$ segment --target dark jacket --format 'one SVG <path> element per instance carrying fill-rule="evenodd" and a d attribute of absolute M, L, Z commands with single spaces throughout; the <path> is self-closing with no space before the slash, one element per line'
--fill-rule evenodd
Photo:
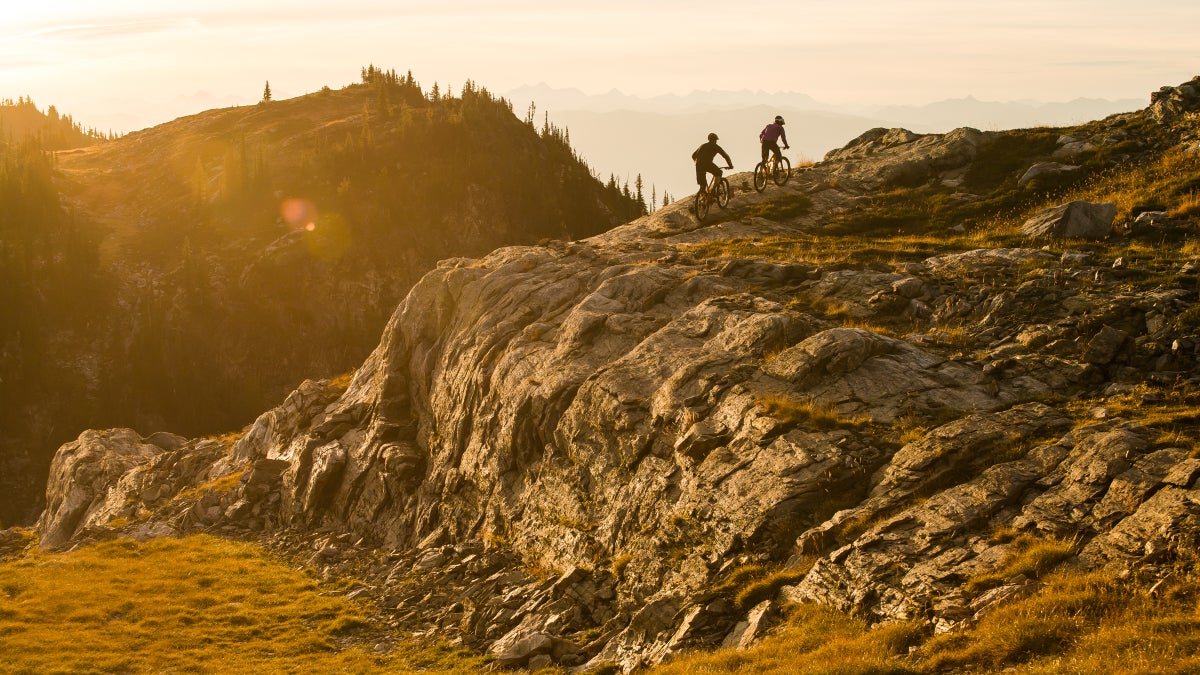
<path fill-rule="evenodd" d="M 698 164 L 705 165 L 712 164 L 715 156 L 719 154 L 725 159 L 727 165 L 731 165 L 732 162 L 728 154 L 714 141 L 708 141 L 697 148 L 692 154 L 692 159 Z"/>

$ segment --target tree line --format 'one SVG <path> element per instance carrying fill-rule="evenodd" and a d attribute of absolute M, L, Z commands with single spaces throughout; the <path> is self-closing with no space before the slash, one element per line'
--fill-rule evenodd
<path fill-rule="evenodd" d="M 93 128 L 86 128 L 67 114 L 60 114 L 55 105 L 50 105 L 43 113 L 29 97 L 19 97 L 15 101 L 11 99 L 0 99 L 0 140 L 10 144 L 19 143 L 27 139 L 34 139 L 43 150 L 64 150 L 85 146 L 99 141 L 112 140 L 120 136 L 111 131 L 103 133 Z"/>

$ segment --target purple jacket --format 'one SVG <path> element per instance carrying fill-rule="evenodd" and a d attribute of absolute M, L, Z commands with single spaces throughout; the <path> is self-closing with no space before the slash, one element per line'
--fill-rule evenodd
<path fill-rule="evenodd" d="M 788 145 L 783 125 L 776 123 L 771 123 L 764 128 L 760 134 L 760 141 L 767 143 L 773 143 L 782 138 L 784 145 Z"/>

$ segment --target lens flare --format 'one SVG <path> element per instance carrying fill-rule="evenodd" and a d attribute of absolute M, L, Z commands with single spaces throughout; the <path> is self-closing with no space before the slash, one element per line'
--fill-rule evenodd
<path fill-rule="evenodd" d="M 318 212 L 315 204 L 310 200 L 299 198 L 287 198 L 280 204 L 280 216 L 292 229 L 298 231 L 302 230 L 313 231 L 318 221 Z"/>

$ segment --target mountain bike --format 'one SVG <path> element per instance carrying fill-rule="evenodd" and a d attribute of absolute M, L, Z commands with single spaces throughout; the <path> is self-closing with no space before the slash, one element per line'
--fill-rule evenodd
<path fill-rule="evenodd" d="M 767 184 L 768 176 L 778 187 L 788 183 L 791 168 L 790 161 L 785 157 L 781 155 L 777 163 L 774 153 L 770 153 L 767 161 L 758 163 L 754 169 L 753 180 L 755 188 L 758 192 L 762 192 Z"/>
<path fill-rule="evenodd" d="M 703 221 L 708 214 L 711 204 L 714 200 L 722 209 L 727 207 L 731 194 L 731 190 L 728 180 L 722 176 L 719 180 L 713 174 L 707 187 L 698 190 L 695 197 L 695 210 L 698 221 Z M 732 167 L 725 167 L 731 170 Z"/>

